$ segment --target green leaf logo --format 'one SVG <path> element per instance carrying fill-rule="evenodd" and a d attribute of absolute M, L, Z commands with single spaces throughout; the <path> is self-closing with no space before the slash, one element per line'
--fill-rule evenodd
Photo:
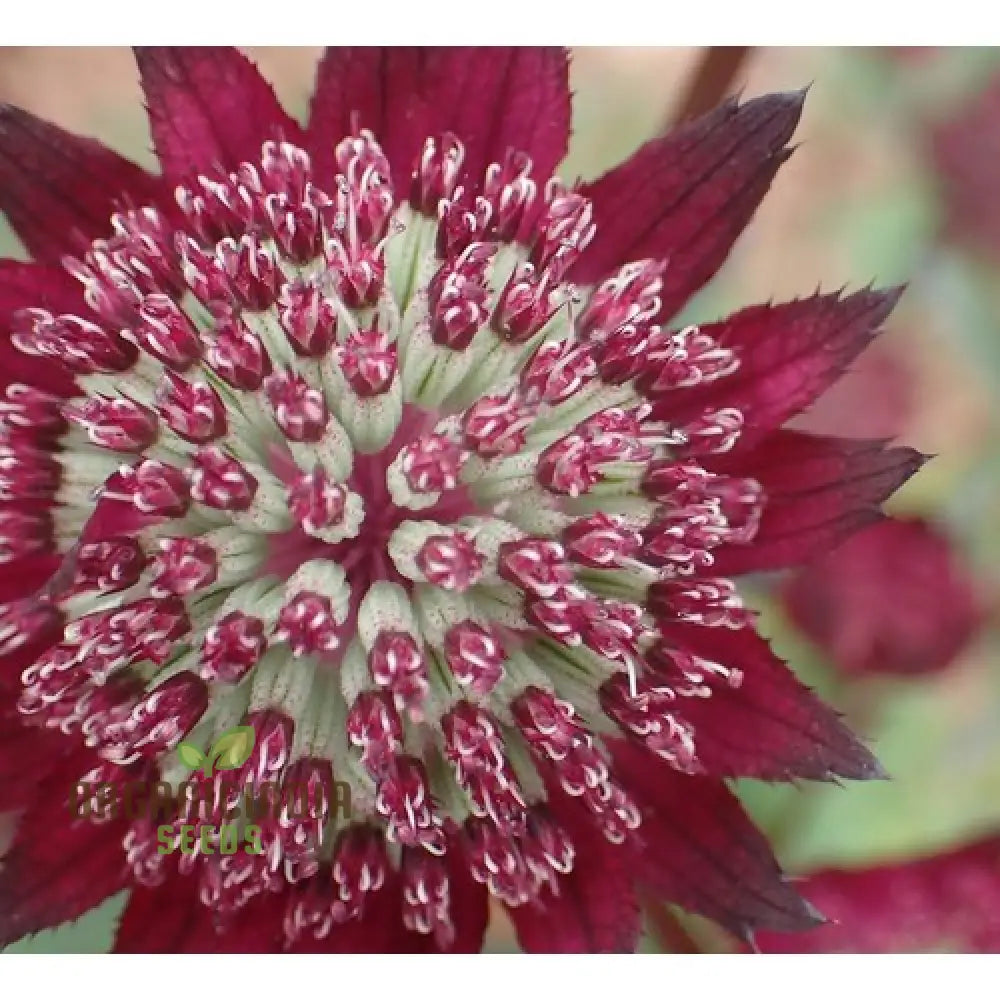
<path fill-rule="evenodd" d="M 211 777 L 214 769 L 231 770 L 241 767 L 249 758 L 255 745 L 255 732 L 252 726 L 238 726 L 223 732 L 216 740 L 207 755 L 192 744 L 181 742 L 178 746 L 178 755 L 182 763 L 193 769 L 200 767 L 205 778 Z"/>
<path fill-rule="evenodd" d="M 216 768 L 223 770 L 231 770 L 242 766 L 249 758 L 253 750 L 255 742 L 255 732 L 252 726 L 239 726 L 225 732 L 216 740 L 211 752 Z"/>
<path fill-rule="evenodd" d="M 200 749 L 194 745 L 186 742 L 181 742 L 178 746 L 177 750 L 179 758 L 184 765 L 192 769 L 199 768 L 206 761 L 206 757 Z"/>

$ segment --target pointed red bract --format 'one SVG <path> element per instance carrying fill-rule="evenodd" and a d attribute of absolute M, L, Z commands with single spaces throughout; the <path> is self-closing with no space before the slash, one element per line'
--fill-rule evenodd
<path fill-rule="evenodd" d="M 0 264 L 0 388 L 19 381 L 45 385 L 48 391 L 61 395 L 69 395 L 72 391 L 73 383 L 61 366 L 55 366 L 44 359 L 28 355 L 14 348 L 10 337 L 13 317 L 23 309 L 34 307 L 45 309 L 55 314 L 85 312 L 81 286 L 59 265 L 1 259 Z"/>
<path fill-rule="evenodd" d="M 734 407 L 743 413 L 745 427 L 736 447 L 743 449 L 806 408 L 842 374 L 848 365 L 870 343 L 898 301 L 903 290 L 897 288 L 882 291 L 868 290 L 841 297 L 840 293 L 818 295 L 777 305 L 751 306 L 719 322 L 702 326 L 701 331 L 720 345 L 736 350 L 741 367 L 731 376 L 708 387 L 666 394 L 656 405 L 656 416 L 676 421 L 690 419 L 706 408 Z"/>
<path fill-rule="evenodd" d="M 37 555 L 22 558 L 13 563 L 0 566 L 0 605 L 13 601 L 27 593 L 35 591 L 42 587 L 58 567 L 58 557 L 47 555 Z M 0 688 L 3 684 L 3 669 L 0 667 Z M 0 657 L 0 664 L 5 664 L 9 657 Z"/>
<path fill-rule="evenodd" d="M 629 848 L 606 841 L 586 813 L 556 786 L 549 784 L 549 805 L 555 818 L 570 836 L 575 850 L 572 871 L 558 880 L 558 893 L 546 887 L 537 900 L 508 910 L 521 946 L 527 952 L 540 953 L 630 952 L 634 950 L 640 933 L 640 912 L 633 884 L 634 872 Z"/>
<path fill-rule="evenodd" d="M 335 145 L 329 137 L 355 134 L 358 128 L 368 128 L 379 137 L 379 143 L 389 162 L 393 177 L 401 181 L 407 177 L 427 132 L 425 125 L 428 113 L 426 94 L 433 56 L 429 50 L 410 47 L 329 47 L 319 64 L 311 105 L 306 144 L 319 175 L 336 173 Z"/>
<path fill-rule="evenodd" d="M 16 602 L 41 590 L 58 570 L 60 563 L 59 556 L 52 554 L 39 554 L 21 558 L 0 566 L 0 606 Z M 52 625 L 12 652 L 0 657 L 0 698 L 4 699 L 0 713 L 13 705 L 12 691 L 15 699 L 21 688 L 21 675 L 26 668 L 32 665 L 39 656 L 59 639 L 59 629 L 57 620 L 53 619 Z"/>
<path fill-rule="evenodd" d="M 75 919 L 128 885 L 122 841 L 128 825 L 124 819 L 113 819 L 99 824 L 72 816 L 69 799 L 75 785 L 93 764 L 93 758 L 79 753 L 72 755 L 39 786 L 37 798 L 20 819 L 14 841 L 4 856 L 0 876 L 0 945 L 5 945 L 28 934 Z"/>
<path fill-rule="evenodd" d="M 200 903 L 198 879 L 172 871 L 162 886 L 151 888 L 137 886 L 133 888 L 117 929 L 113 950 L 119 953 L 272 953 L 280 950 L 282 912 L 288 894 L 266 894 L 253 898 L 224 923 L 218 923 L 214 911 Z"/>
<path fill-rule="evenodd" d="M 425 138 L 452 131 L 466 148 L 462 177 L 474 186 L 480 184 L 487 164 L 503 161 L 508 148 L 524 152 L 532 158 L 534 176 L 544 181 L 565 155 L 569 136 L 570 112 L 567 57 L 563 49 L 519 47 L 427 49 L 398 47 L 390 48 L 329 48 L 320 64 L 311 109 L 308 146 L 320 174 L 335 172 L 334 148 L 329 136 L 353 134 L 358 128 L 369 128 L 376 134 L 389 161 L 395 183 L 404 191 Z"/>
<path fill-rule="evenodd" d="M 523 151 L 532 159 L 534 177 L 546 180 L 565 156 L 570 132 L 570 109 L 567 56 L 562 48 L 509 47 L 445 50 L 436 69 L 435 85 L 430 97 L 432 109 L 439 109 L 431 123 L 434 131 L 452 130 L 465 145 L 465 175 L 476 184 L 489 164 L 502 161 L 508 149 Z"/>
<path fill-rule="evenodd" d="M 464 851 L 459 838 L 452 836 L 448 851 L 443 860 L 447 869 L 450 920 L 456 936 L 443 948 L 432 935 L 415 933 L 402 930 L 397 950 L 405 952 L 425 952 L 458 954 L 477 953 L 481 951 L 489 920 L 489 896 L 486 887 L 472 878 Z"/>
<path fill-rule="evenodd" d="M 740 936 L 749 937 L 760 927 L 793 932 L 814 926 L 819 919 L 781 872 L 763 835 L 750 822 L 736 798 L 720 780 L 681 774 L 665 764 L 652 765 L 648 756 L 631 746 L 616 744 L 612 750 L 616 772 L 627 784 L 643 811 L 643 822 L 636 834 L 642 845 L 631 868 L 633 876 L 648 889 L 693 912 L 710 917 Z"/>
<path fill-rule="evenodd" d="M 401 920 L 400 886 L 398 873 L 389 871 L 382 887 L 368 896 L 363 911 L 359 917 L 334 925 L 328 934 L 318 939 L 306 933 L 286 950 L 294 953 L 370 954 L 408 952 L 416 950 L 417 944 L 406 933 Z M 433 950 L 427 942 L 422 948 Z M 285 900 L 289 894 L 283 894 Z"/>
<path fill-rule="evenodd" d="M 827 652 L 836 665 L 851 673 L 919 674 L 945 668 L 971 640 L 982 620 L 982 607 L 969 573 L 947 536 L 924 520 L 888 520 L 863 531 L 789 581 L 783 595 L 794 623 Z"/>
<path fill-rule="evenodd" d="M 23 725 L 13 705 L 5 705 L 0 712 L 0 813 L 24 809 L 37 798 L 44 781 L 60 764 L 61 759 L 69 750 L 67 743 L 58 733 Z"/>
<path fill-rule="evenodd" d="M 804 93 L 774 94 L 739 104 L 736 99 L 642 147 L 630 159 L 581 189 L 592 200 L 597 235 L 572 272 L 573 279 L 586 284 L 602 279 L 625 261 L 656 257 L 667 261 L 662 297 L 662 315 L 671 316 L 717 271 L 763 197 L 777 171 L 791 152 L 786 146 L 799 120 Z"/>
<path fill-rule="evenodd" d="M 489 921 L 489 896 L 485 887 L 472 878 L 465 859 L 460 851 L 452 851 L 450 857 L 450 866 L 451 918 L 456 930 L 455 939 L 447 949 L 447 953 L 479 953 L 482 949 Z"/>
<path fill-rule="evenodd" d="M 4 259 L 0 263 L 0 324 L 6 327 L 14 314 L 25 308 L 38 307 L 55 313 L 68 312 L 79 312 L 84 308 L 83 291 L 79 283 L 59 265 Z M 105 219 L 101 232 L 106 233 L 108 223 Z"/>
<path fill-rule="evenodd" d="M 863 780 L 881 776 L 882 770 L 873 756 L 844 725 L 837 714 L 800 683 L 765 640 L 749 627 L 739 630 L 661 624 L 666 641 L 707 660 L 741 671 L 738 685 L 723 678 L 706 677 L 712 698 L 687 698 L 678 706 L 678 713 L 694 727 L 699 762 L 708 774 L 751 777 L 774 781 L 801 779 L 826 780 L 835 777 Z"/>
<path fill-rule="evenodd" d="M 271 86 L 260 74 L 252 62 L 233 47 L 153 47 L 136 49 L 136 58 L 146 99 L 155 149 L 167 177 L 177 180 L 194 173 L 207 173 L 218 167 L 232 171 L 242 160 L 259 160 L 262 144 L 269 139 L 299 140 L 301 128 L 282 108 Z"/>
<path fill-rule="evenodd" d="M 131 891 L 116 932 L 114 951 L 129 953 L 177 953 L 185 950 L 184 946 L 201 920 L 205 909 L 198 901 L 198 881 L 194 878 L 182 878 L 176 871 L 176 862 L 169 865 L 168 875 L 163 885 L 153 888 L 137 885 Z"/>
<path fill-rule="evenodd" d="M 116 209 L 132 204 L 157 203 L 163 191 L 160 180 L 95 140 L 75 135 L 18 108 L 0 103 L 0 209 L 32 255 L 39 261 L 58 262 L 63 256 L 108 233 L 110 216 Z"/>
<path fill-rule="evenodd" d="M 885 446 L 883 442 L 825 437 L 781 429 L 766 438 L 750 451 L 721 456 L 705 464 L 714 471 L 737 476 L 749 475 L 761 483 L 767 500 L 756 537 L 747 545 L 723 545 L 714 551 L 713 574 L 738 575 L 800 564 L 836 546 L 849 535 L 881 519 L 880 505 L 922 466 L 927 459 L 912 448 Z"/>
<path fill-rule="evenodd" d="M 799 883 L 802 891 L 831 922 L 804 935 L 761 934 L 756 942 L 762 951 L 772 953 L 901 953 L 926 952 L 995 953 L 1000 949 L 1000 838 L 991 837 L 958 849 L 917 860 L 849 871 L 831 869 L 817 873 Z"/>

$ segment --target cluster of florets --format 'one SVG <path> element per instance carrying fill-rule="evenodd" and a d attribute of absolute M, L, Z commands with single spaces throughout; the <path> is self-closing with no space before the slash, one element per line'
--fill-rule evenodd
<path fill-rule="evenodd" d="M 538 187 L 528 157 L 513 153 L 479 179 L 464 177 L 462 146 L 452 134 L 428 139 L 410 178 L 393 178 L 374 136 L 361 132 L 336 146 L 337 177 L 316 178 L 307 153 L 285 142 L 265 143 L 260 161 L 179 188 L 179 222 L 149 207 L 114 216 L 111 235 L 67 266 L 85 287 L 89 317 L 26 309 L 13 336 L 18 349 L 62 364 L 79 387 L 68 403 L 30 385 L 10 385 L 0 411 L 2 421 L 0 558 L 57 550 L 64 564 L 38 600 L 7 606 L 0 617 L 1 650 L 53 638 L 24 676 L 19 711 L 39 724 L 82 735 L 120 781 L 140 772 L 175 782 L 189 777 L 172 752 L 182 739 L 207 747 L 218 732 L 241 721 L 255 729 L 256 748 L 236 779 L 325 787 L 335 779 L 351 784 L 354 816 L 278 817 L 264 826 L 262 854 L 196 855 L 181 862 L 207 904 L 224 917 L 258 894 L 295 884 L 284 925 L 290 940 L 357 917 L 390 875 L 402 879 L 405 926 L 445 942 L 454 934 L 449 907 L 450 851 L 507 906 L 525 905 L 573 868 L 574 843 L 545 807 L 547 786 L 577 799 L 608 842 L 627 842 L 642 816 L 614 771 L 602 735 L 613 731 L 683 772 L 699 771 L 697 734 L 684 716 L 685 699 L 710 697 L 715 683 L 740 684 L 740 674 L 676 649 L 659 630 L 665 620 L 741 629 L 749 619 L 731 582 L 710 576 L 715 548 L 753 539 L 765 499 L 758 482 L 708 472 L 700 458 L 730 449 L 743 428 L 739 410 L 711 408 L 676 426 L 663 417 L 669 394 L 730 376 L 740 359 L 693 326 L 675 332 L 657 324 L 662 265 L 639 260 L 592 289 L 571 284 L 572 267 L 596 233 L 589 200 L 555 181 Z M 136 822 L 123 843 L 135 880 L 149 885 L 165 877 L 154 826 Z M 177 805 L 173 825 L 216 825 L 220 816 Z"/>

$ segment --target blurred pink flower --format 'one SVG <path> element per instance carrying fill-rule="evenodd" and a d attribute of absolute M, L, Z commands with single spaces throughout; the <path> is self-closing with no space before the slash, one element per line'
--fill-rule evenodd
<path fill-rule="evenodd" d="M 848 673 L 918 674 L 945 668 L 971 640 L 981 620 L 981 610 L 972 578 L 948 537 L 926 520 L 888 519 L 872 525 L 790 579 L 783 591 L 784 601 L 794 623 L 826 651 L 835 664 Z"/>
<path fill-rule="evenodd" d="M 792 935 L 763 932 L 755 938 L 758 949 L 770 953 L 903 953 L 926 952 L 993 953 L 1000 951 L 1000 837 L 991 837 L 925 858 L 852 870 L 829 869 L 817 872 L 797 884 L 829 922 L 806 934 Z"/>
<path fill-rule="evenodd" d="M 995 257 L 1000 256 L 1000 199 L 996 197 L 997 165 L 1000 161 L 1000 73 L 991 78 L 984 88 L 933 126 L 928 138 L 932 161 L 937 171 L 945 212 L 945 232 L 951 239 L 969 244 Z"/>
<path fill-rule="evenodd" d="M 901 351 L 895 346 L 903 341 L 893 335 L 889 341 L 882 340 L 863 353 L 845 374 L 806 411 L 794 420 L 792 426 L 818 434 L 839 434 L 851 437 L 900 437 L 915 413 L 917 397 L 914 375 Z"/>

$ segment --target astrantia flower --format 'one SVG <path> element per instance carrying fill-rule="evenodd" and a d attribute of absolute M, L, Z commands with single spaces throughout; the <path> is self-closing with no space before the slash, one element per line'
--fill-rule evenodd
<path fill-rule="evenodd" d="M 886 520 L 861 532 L 792 579 L 784 590 L 784 600 L 795 624 L 829 653 L 836 666 L 851 673 L 916 674 L 942 669 L 952 662 L 971 640 L 982 620 L 982 605 L 968 570 L 963 566 L 951 540 L 942 531 L 922 519 Z"/>
<path fill-rule="evenodd" d="M 957 241 L 977 248 L 994 259 L 1000 256 L 1000 209 L 994 196 L 995 166 L 1000 150 L 1000 75 L 992 75 L 979 92 L 960 104 L 947 116 L 934 124 L 928 135 L 930 157 L 937 175 L 944 212 L 944 223 L 947 235 Z"/>
<path fill-rule="evenodd" d="M 756 943 L 765 952 L 793 952 L 902 953 L 927 952 L 996 953 L 1000 946 L 1000 840 L 994 835 L 939 854 L 854 870 L 831 869 L 818 872 L 799 883 L 804 893 L 830 918 L 828 924 L 807 934 L 792 935 L 763 933 Z"/>
<path fill-rule="evenodd" d="M 234 50 L 143 51 L 137 56 L 163 178 L 150 176 L 104 148 L 9 108 L 0 119 L 0 198 L 36 263 L 4 262 L 0 295 L 4 320 L 3 612 L 6 694 L 0 806 L 24 811 L 0 878 L 4 940 L 74 917 L 121 887 L 133 888 L 116 943 L 120 949 L 478 949 L 491 900 L 507 909 L 526 949 L 632 949 L 638 936 L 638 890 L 710 916 L 736 932 L 810 927 L 817 916 L 786 881 L 724 779 L 866 778 L 880 773 L 872 757 L 769 651 L 732 581 L 739 574 L 794 564 L 836 542 L 921 464 L 917 453 L 779 429 L 824 390 L 877 331 L 899 293 L 867 291 L 750 308 L 716 324 L 679 329 L 670 318 L 717 269 L 787 155 L 801 94 L 729 104 L 655 142 L 595 183 L 568 186 L 550 177 L 565 152 L 570 121 L 566 54 L 552 50 L 331 51 L 322 62 L 307 129 L 290 120 L 252 66 Z M 187 779 L 175 749 L 182 739 L 201 748 L 238 723 L 254 727 L 256 747 L 237 779 L 351 787 L 351 816 L 322 811 L 262 823 L 263 854 L 159 854 L 155 821 L 68 819 L 65 797 L 78 780 Z M 220 817 L 176 801 L 160 825 L 212 827 Z"/>
<path fill-rule="evenodd" d="M 906 337 L 896 330 L 894 344 L 883 338 L 862 354 L 845 375 L 793 423 L 794 428 L 821 434 L 830 433 L 852 437 L 887 438 L 905 437 L 906 429 L 912 425 L 919 412 L 920 384 L 913 366 Z"/>

